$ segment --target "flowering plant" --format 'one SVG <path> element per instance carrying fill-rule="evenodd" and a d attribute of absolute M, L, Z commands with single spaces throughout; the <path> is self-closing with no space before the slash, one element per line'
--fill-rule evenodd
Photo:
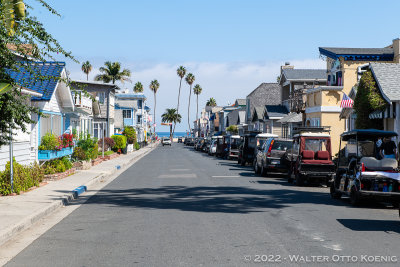
<path fill-rule="evenodd" d="M 59 137 L 59 140 L 62 145 L 61 149 L 64 148 L 73 147 L 74 145 L 73 138 L 74 138 L 73 134 L 64 133 L 64 134 Z"/>

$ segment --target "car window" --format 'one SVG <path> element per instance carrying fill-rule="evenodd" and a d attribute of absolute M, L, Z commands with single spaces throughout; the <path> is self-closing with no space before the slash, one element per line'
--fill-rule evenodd
<path fill-rule="evenodd" d="M 325 139 L 306 139 L 305 142 L 305 150 L 311 150 L 315 152 L 318 151 L 326 151 L 326 144 L 327 140 Z"/>
<path fill-rule="evenodd" d="M 290 141 L 275 140 L 272 146 L 272 150 L 286 151 L 291 148 L 292 148 L 292 142 Z"/>

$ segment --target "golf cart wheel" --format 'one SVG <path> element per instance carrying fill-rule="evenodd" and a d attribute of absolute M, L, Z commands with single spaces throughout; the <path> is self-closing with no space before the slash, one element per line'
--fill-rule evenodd
<path fill-rule="evenodd" d="M 262 175 L 260 176 L 266 176 L 267 174 L 267 172 L 262 163 L 260 174 Z"/>
<path fill-rule="evenodd" d="M 245 166 L 246 165 L 246 161 L 242 159 L 240 164 L 242 165 L 240 166 Z"/>
<path fill-rule="evenodd" d="M 255 159 L 254 166 L 254 170 L 255 174 L 259 174 L 260 172 L 258 165 L 256 160 Z"/>
<path fill-rule="evenodd" d="M 298 186 L 303 186 L 304 184 L 304 178 L 301 174 L 297 172 L 295 175 L 295 185 Z"/>
<path fill-rule="evenodd" d="M 287 176 L 288 180 L 289 183 L 293 183 L 292 172 L 290 168 L 289 168 Z"/>
<path fill-rule="evenodd" d="M 330 195 L 332 199 L 340 199 L 342 195 L 342 193 L 336 191 L 335 184 L 335 182 L 332 182 L 330 186 Z"/>
<path fill-rule="evenodd" d="M 360 200 L 358 196 L 357 192 L 354 187 L 351 189 L 350 196 L 350 204 L 353 206 L 357 206 L 360 202 Z"/>

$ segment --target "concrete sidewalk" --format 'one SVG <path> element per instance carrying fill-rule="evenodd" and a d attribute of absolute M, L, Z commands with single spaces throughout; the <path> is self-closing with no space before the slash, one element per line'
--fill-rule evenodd
<path fill-rule="evenodd" d="M 75 174 L 60 180 L 55 181 L 51 181 L 46 185 L 25 193 L 21 195 L 0 197 L 0 245 L 4 243 L 17 234 L 28 228 L 40 219 L 66 204 L 73 199 L 73 190 L 81 186 L 86 186 L 88 190 L 94 185 L 99 182 L 106 179 L 119 170 L 124 170 L 131 166 L 133 162 L 147 154 L 155 148 L 158 144 L 153 144 L 153 149 L 149 146 L 133 152 L 127 155 L 122 155 L 114 159 L 107 161 L 95 166 L 88 170 L 77 171 Z"/>

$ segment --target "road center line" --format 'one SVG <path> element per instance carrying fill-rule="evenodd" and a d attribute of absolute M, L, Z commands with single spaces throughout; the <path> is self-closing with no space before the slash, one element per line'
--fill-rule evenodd
<path fill-rule="evenodd" d="M 241 176 L 210 176 L 213 178 L 238 178 Z"/>

